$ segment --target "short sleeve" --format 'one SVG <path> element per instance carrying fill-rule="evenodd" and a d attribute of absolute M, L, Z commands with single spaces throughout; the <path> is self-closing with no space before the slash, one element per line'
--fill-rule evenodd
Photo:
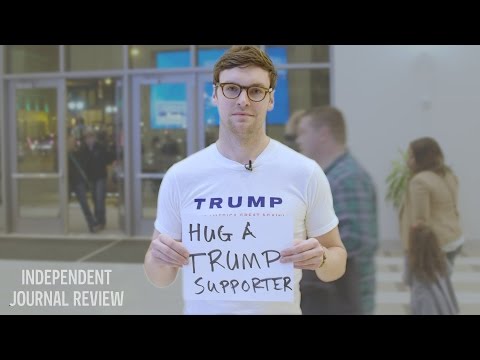
<path fill-rule="evenodd" d="M 321 236 L 329 232 L 335 228 L 339 222 L 334 210 L 331 189 L 327 178 L 321 168 L 316 164 L 312 173 L 307 186 L 307 207 L 306 222 L 307 236 L 308 238 Z"/>
<path fill-rule="evenodd" d="M 165 175 L 163 179 L 159 190 L 157 204 L 157 216 L 154 225 L 156 230 L 160 232 L 168 235 L 177 240 L 181 240 L 182 228 L 181 223 L 179 190 L 175 175 L 173 171 L 174 167 L 172 167 Z"/>

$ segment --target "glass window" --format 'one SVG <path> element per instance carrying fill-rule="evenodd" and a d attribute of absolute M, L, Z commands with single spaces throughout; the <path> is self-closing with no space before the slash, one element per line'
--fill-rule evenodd
<path fill-rule="evenodd" d="M 16 108 L 17 144 L 17 171 L 20 173 L 56 173 L 58 169 L 57 126 L 57 90 L 48 88 L 41 88 L 37 89 L 18 89 L 16 92 Z"/>
<path fill-rule="evenodd" d="M 190 45 L 129 45 L 129 68 L 135 69 L 140 68 L 179 68 L 188 67 L 191 65 L 190 56 Z"/>
<path fill-rule="evenodd" d="M 54 72 L 59 71 L 59 45 L 7 45 L 5 48 L 5 72 L 9 74 L 43 72 Z"/>
<path fill-rule="evenodd" d="M 329 62 L 329 45 L 280 45 L 270 46 L 270 45 L 265 47 L 267 52 L 272 58 L 273 62 L 277 65 L 287 63 L 325 63 Z"/>
<path fill-rule="evenodd" d="M 197 54 L 196 58 L 197 62 L 197 66 L 202 67 L 209 67 L 213 68 L 215 62 L 233 45 L 197 45 Z M 254 45 L 252 46 L 260 47 L 260 45 Z"/>
<path fill-rule="evenodd" d="M 213 79 L 211 81 L 207 81 L 203 83 L 203 118 L 205 129 L 205 147 L 217 141 L 219 134 L 219 126 L 220 120 L 217 107 L 213 103 L 212 95 L 213 89 L 212 83 Z"/>
<path fill-rule="evenodd" d="M 164 173 L 175 163 L 186 157 L 187 149 L 186 137 L 187 133 L 186 98 L 187 88 L 185 83 L 177 82 L 179 83 L 165 83 L 149 86 L 142 86 L 141 91 L 142 105 L 145 110 L 142 114 L 141 132 L 142 134 L 142 146 L 141 150 L 142 158 L 142 173 L 151 173 L 155 174 Z"/>
<path fill-rule="evenodd" d="M 209 67 L 213 68 L 216 61 L 225 53 L 227 49 L 231 47 L 231 45 L 197 45 L 197 54 L 196 58 L 197 62 L 197 66 L 202 67 Z"/>
<path fill-rule="evenodd" d="M 285 138 L 285 125 L 291 115 L 298 110 L 308 109 L 312 107 L 326 105 L 330 104 L 330 78 L 328 69 L 323 69 L 319 70 L 280 70 L 275 93 L 275 103 L 274 110 L 267 114 L 267 134 L 271 137 L 290 146 L 292 145 Z"/>
<path fill-rule="evenodd" d="M 182 82 L 167 82 L 154 85 L 142 85 L 141 90 L 141 107 L 142 111 L 141 124 L 141 172 L 149 178 L 142 181 L 142 214 L 144 218 L 151 219 L 155 218 L 156 203 L 162 175 L 174 164 L 187 156 L 187 100 L 187 85 Z"/>
<path fill-rule="evenodd" d="M 120 69 L 122 68 L 122 45 L 66 45 L 65 49 L 66 69 L 68 71 L 80 71 L 97 70 Z"/>
<path fill-rule="evenodd" d="M 20 179 L 18 182 L 18 192 L 19 216 L 23 218 L 55 218 L 60 216 L 59 202 L 58 179 Z"/>
<path fill-rule="evenodd" d="M 163 179 L 142 179 L 142 214 L 143 218 L 148 219 L 156 219 L 157 203 L 159 190 L 162 180 Z"/>

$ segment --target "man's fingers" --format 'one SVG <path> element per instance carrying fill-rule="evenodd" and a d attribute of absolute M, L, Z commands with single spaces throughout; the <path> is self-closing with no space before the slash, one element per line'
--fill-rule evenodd
<path fill-rule="evenodd" d="M 321 247 L 315 247 L 315 248 L 299 253 L 287 256 L 282 256 L 280 260 L 281 264 L 282 263 L 294 262 L 296 266 L 297 264 L 298 263 L 307 261 L 311 261 L 311 260 L 315 261 L 315 259 L 319 260 L 322 255 L 323 252 Z"/>
<path fill-rule="evenodd" d="M 294 263 L 294 267 L 298 269 L 309 269 L 311 270 L 316 269 L 318 268 L 320 264 L 319 263 L 316 259 L 309 259 L 307 260 Z"/>
<path fill-rule="evenodd" d="M 152 250 L 152 256 L 164 263 L 166 265 L 180 267 L 184 265 L 185 265 L 185 260 L 179 256 L 176 258 L 170 256 L 165 252 L 168 250 L 160 250 L 159 248 L 155 247 Z"/>
<path fill-rule="evenodd" d="M 186 258 L 174 249 L 174 248 L 170 247 L 163 243 L 160 243 L 158 249 L 169 258 L 181 265 L 184 265 L 188 263 L 188 254 Z"/>
<path fill-rule="evenodd" d="M 181 256 L 186 260 L 188 260 L 189 256 L 189 252 L 181 242 L 174 240 L 168 237 L 163 236 L 159 236 L 159 241 L 166 246 L 174 251 Z"/>
<path fill-rule="evenodd" d="M 152 254 L 155 258 L 159 260 L 165 264 L 171 266 L 176 266 L 180 267 L 188 264 L 189 255 L 188 251 L 183 244 L 172 239 L 168 235 L 160 234 L 152 243 Z"/>
<path fill-rule="evenodd" d="M 285 263 L 292 262 L 296 263 L 301 261 L 305 261 L 310 259 L 314 257 L 314 255 L 310 252 L 304 252 L 302 253 L 296 254 L 288 256 L 282 256 L 280 260 L 281 263 Z"/>
<path fill-rule="evenodd" d="M 318 243 L 319 242 L 315 239 L 316 243 L 312 241 L 308 240 L 296 240 L 294 246 L 288 248 L 281 251 L 281 255 L 284 256 L 289 256 L 305 252 L 312 249 L 316 247 Z"/>

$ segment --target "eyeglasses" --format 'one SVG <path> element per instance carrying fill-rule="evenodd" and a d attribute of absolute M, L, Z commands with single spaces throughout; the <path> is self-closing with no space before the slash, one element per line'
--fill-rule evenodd
<path fill-rule="evenodd" d="M 214 88 L 221 87 L 224 96 L 229 99 L 235 99 L 239 97 L 243 89 L 245 89 L 248 97 L 251 101 L 256 102 L 261 102 L 265 98 L 267 94 L 272 92 L 274 90 L 271 88 L 268 89 L 263 87 L 257 86 L 244 87 L 234 83 L 218 83 Z"/>

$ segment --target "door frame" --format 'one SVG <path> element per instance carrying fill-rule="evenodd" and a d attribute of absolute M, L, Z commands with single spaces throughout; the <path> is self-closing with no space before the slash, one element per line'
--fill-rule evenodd
<path fill-rule="evenodd" d="M 65 138 L 66 130 L 66 102 L 65 98 L 66 88 L 64 79 L 23 79 L 21 80 L 11 80 L 8 84 L 9 133 L 9 139 L 6 139 L 9 150 L 9 180 L 11 187 L 10 211 L 11 217 L 12 231 L 19 233 L 41 233 L 50 234 L 54 233 L 63 234 L 67 233 L 68 221 L 68 215 L 67 162 Z M 57 93 L 57 149 L 58 169 L 57 173 L 39 173 L 25 174 L 17 172 L 17 153 L 18 149 L 16 131 L 17 133 L 17 117 L 16 94 L 17 90 L 24 89 L 56 89 Z M 46 218 L 21 218 L 19 214 L 18 193 L 18 181 L 22 179 L 58 179 L 59 205 L 59 217 L 50 219 Z"/>

